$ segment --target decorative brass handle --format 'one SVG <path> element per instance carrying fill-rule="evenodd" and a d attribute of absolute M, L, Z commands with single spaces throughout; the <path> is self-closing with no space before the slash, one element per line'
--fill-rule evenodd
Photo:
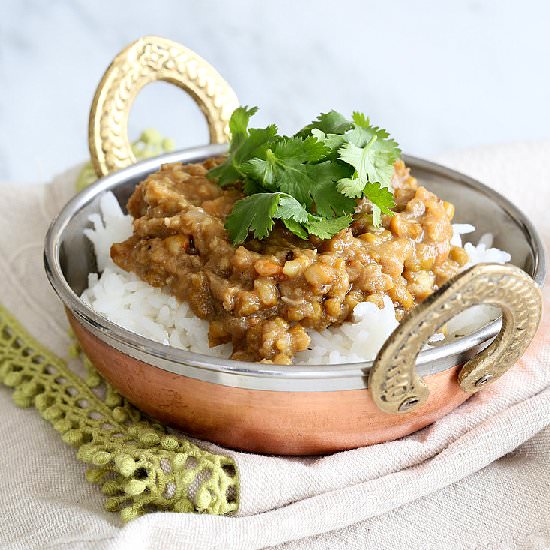
<path fill-rule="evenodd" d="M 429 337 L 440 327 L 460 312 L 474 305 L 487 304 L 498 306 L 502 311 L 502 329 L 491 344 L 462 367 L 458 379 L 461 388 L 468 393 L 473 393 L 500 377 L 518 360 L 533 338 L 540 322 L 542 307 L 542 295 L 538 286 L 523 270 L 511 265 L 489 264 L 478 264 L 458 275 L 423 302 L 407 315 L 385 343 L 376 358 L 369 377 L 369 389 L 376 404 L 383 412 L 400 413 L 408 412 L 425 402 L 430 391 L 415 370 L 416 357 Z"/>
<path fill-rule="evenodd" d="M 134 42 L 117 55 L 105 73 L 96 91 L 91 108 L 89 123 L 89 147 L 94 169 L 99 177 L 132 164 L 136 161 L 130 146 L 127 131 L 128 118 L 131 106 L 138 93 L 146 84 L 159 80 L 172 83 L 189 93 L 203 112 L 208 122 L 211 143 L 223 143 L 229 139 L 228 122 L 231 114 L 239 103 L 234 91 L 213 67 L 191 50 L 179 44 L 164 38 L 153 36 L 146 36 Z"/>

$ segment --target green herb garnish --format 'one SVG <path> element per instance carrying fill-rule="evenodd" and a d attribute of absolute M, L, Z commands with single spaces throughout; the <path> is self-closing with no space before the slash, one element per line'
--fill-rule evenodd
<path fill-rule="evenodd" d="M 323 239 L 328 239 L 351 224 L 358 198 L 366 198 L 372 204 L 373 224 L 379 227 L 382 213 L 390 215 L 395 204 L 391 186 L 394 162 L 399 158 L 401 152 L 397 144 L 384 129 L 372 125 L 362 113 L 354 112 L 351 121 L 336 111 L 325 113 L 291 137 L 278 135 L 276 125 L 270 125 L 262 129 L 248 128 L 249 121 L 258 108 L 239 107 L 233 113 L 230 120 L 231 141 L 228 156 L 224 163 L 211 170 L 208 175 L 222 187 L 240 182 L 246 197 L 236 203 L 224 224 L 234 245 L 241 244 L 252 233 L 256 239 L 267 238 L 277 218 L 292 232 L 304 240 L 311 234 Z"/>

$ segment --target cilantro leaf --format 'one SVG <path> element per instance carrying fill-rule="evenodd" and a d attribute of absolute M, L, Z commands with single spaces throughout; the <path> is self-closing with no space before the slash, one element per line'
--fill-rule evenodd
<path fill-rule="evenodd" d="M 355 177 L 348 178 L 344 178 L 340 179 L 337 183 L 337 188 L 338 192 L 347 197 L 352 199 L 360 197 L 363 192 L 363 188 L 364 184 L 357 176 L 355 173 Z"/>
<path fill-rule="evenodd" d="M 321 130 L 324 134 L 342 134 L 351 128 L 351 123 L 340 113 L 334 110 L 332 110 L 327 113 L 321 113 L 316 120 L 306 126 L 295 135 L 299 137 L 304 137 L 310 135 L 312 130 L 315 129 Z"/>
<path fill-rule="evenodd" d="M 224 187 L 239 180 L 240 176 L 239 172 L 234 165 L 232 160 L 229 156 L 223 163 L 210 170 L 206 176 L 210 179 L 216 179 L 218 184 L 222 187 Z"/>
<path fill-rule="evenodd" d="M 307 229 L 301 224 L 291 219 L 282 219 L 283 222 L 287 229 L 302 239 L 307 240 L 309 235 Z"/>
<path fill-rule="evenodd" d="M 392 210 L 395 206 L 394 194 L 387 188 L 382 186 L 378 183 L 367 183 L 363 190 L 365 197 L 378 207 L 384 214 L 393 214 Z"/>
<path fill-rule="evenodd" d="M 268 236 L 274 224 L 274 216 L 276 212 L 279 200 L 278 193 L 256 193 L 236 202 L 231 212 L 226 220 L 225 227 L 233 244 L 237 245 L 245 241 L 248 236 L 249 232 L 253 232 L 255 238 L 262 239 Z"/>
<path fill-rule="evenodd" d="M 339 192 L 350 198 L 356 198 L 364 196 L 372 203 L 373 223 L 376 227 L 381 225 L 381 213 L 391 214 L 390 208 L 394 206 L 393 195 L 390 190 L 392 177 L 394 172 L 393 163 L 399 158 L 400 152 L 398 145 L 393 139 L 389 139 L 388 131 L 371 125 L 369 119 L 363 113 L 353 112 L 354 127 L 344 137 L 346 142 L 338 150 L 340 159 L 356 169 L 352 177 L 343 178 L 338 181 L 337 188 Z M 381 191 L 385 187 L 385 192 Z"/>
<path fill-rule="evenodd" d="M 362 147 L 370 141 L 375 134 L 379 140 L 387 140 L 387 144 L 396 150 L 397 158 L 399 157 L 400 151 L 397 144 L 393 139 L 389 139 L 389 134 L 385 129 L 371 125 L 369 118 L 362 113 L 354 112 L 353 117 L 354 122 L 352 130 L 347 133 L 347 141 L 355 144 L 360 147 Z"/>
<path fill-rule="evenodd" d="M 274 170 L 275 166 L 273 162 L 269 159 L 253 158 L 242 165 L 241 170 L 248 178 L 256 181 L 264 187 L 268 189 L 272 189 L 274 180 Z M 245 193 L 250 194 L 246 189 L 245 188 Z M 266 150 L 266 156 L 269 154 Z"/>
<path fill-rule="evenodd" d="M 313 136 L 310 136 L 304 139 L 295 137 L 289 138 L 284 138 L 275 145 L 274 151 L 279 158 L 287 160 L 292 160 L 301 163 L 314 163 L 320 161 L 329 153 L 329 149 L 324 143 Z"/>
<path fill-rule="evenodd" d="M 244 106 L 236 108 L 230 117 L 229 126 L 231 133 L 231 140 L 230 147 L 227 159 L 220 165 L 209 171 L 208 176 L 211 179 L 217 179 L 218 184 L 223 187 L 237 181 L 242 178 L 244 174 L 241 167 L 244 162 L 254 157 L 262 155 L 267 147 L 267 144 L 277 136 L 277 128 L 274 124 L 270 125 L 263 129 L 248 129 L 249 120 L 257 111 L 257 107 L 248 108 Z"/>
<path fill-rule="evenodd" d="M 247 106 L 240 106 L 234 110 L 230 118 L 229 127 L 232 138 L 232 146 L 237 145 L 237 141 L 247 136 L 248 126 L 251 117 L 258 111 L 258 107 L 255 106 L 250 108 Z"/>
<path fill-rule="evenodd" d="M 336 181 L 349 174 L 350 169 L 342 163 L 332 163 L 328 161 L 316 164 L 308 164 L 323 158 L 327 151 L 326 146 L 314 137 L 309 137 L 304 140 L 299 138 L 286 138 L 277 143 L 273 150 L 266 151 L 266 159 L 253 159 L 244 165 L 244 170 L 247 175 L 259 181 L 263 187 L 272 190 L 278 190 L 293 196 L 302 204 L 307 207 L 311 207 L 314 201 L 317 214 L 327 217 L 331 217 L 353 211 L 355 204 L 337 191 Z"/>
<path fill-rule="evenodd" d="M 323 143 L 329 150 L 327 157 L 334 161 L 337 157 L 337 152 L 340 147 L 346 142 L 345 136 L 340 134 L 326 134 L 318 129 L 313 129 L 311 132 L 312 136 Z"/>
<path fill-rule="evenodd" d="M 394 195 L 387 187 L 383 187 L 378 183 L 368 183 L 363 187 L 360 179 L 356 177 L 354 178 L 344 178 L 339 180 L 337 188 L 340 192 L 349 197 L 359 197 L 363 195 L 372 203 L 373 217 L 373 223 L 377 228 L 381 223 L 381 213 L 393 215 L 391 208 L 395 207 Z"/>
<path fill-rule="evenodd" d="M 309 220 L 310 215 L 302 205 L 291 196 L 280 193 L 279 206 L 275 216 L 280 219 L 288 229 L 302 239 L 308 239 L 308 233 L 303 224 Z"/>
<path fill-rule="evenodd" d="M 350 214 L 336 218 L 326 219 L 312 216 L 306 225 L 306 227 L 309 233 L 317 236 L 322 239 L 328 239 L 330 238 L 343 229 L 347 228 L 352 223 L 352 215 Z"/>
<path fill-rule="evenodd" d="M 253 159 L 243 165 L 243 170 L 246 175 L 256 178 L 266 188 L 283 192 L 295 197 L 298 201 L 307 207 L 311 206 L 312 202 L 311 190 L 315 183 L 308 174 L 308 162 L 315 162 L 323 158 L 328 151 L 324 144 L 313 137 L 305 138 L 284 138 L 275 143 L 274 148 L 266 150 L 265 159 Z"/>
<path fill-rule="evenodd" d="M 337 188 L 336 182 L 350 173 L 350 168 L 341 163 L 327 161 L 319 164 L 308 166 L 308 175 L 313 183 L 311 189 L 311 194 L 315 203 L 316 213 L 321 216 L 329 218 L 352 212 L 354 211 L 355 205 L 355 201 L 343 195 Z"/>
<path fill-rule="evenodd" d="M 222 186 L 238 179 L 239 174 L 234 166 L 232 156 L 242 145 L 248 136 L 248 126 L 250 118 L 258 111 L 257 107 L 248 108 L 247 106 L 240 106 L 234 110 L 230 118 L 229 127 L 231 134 L 231 142 L 228 157 L 224 163 L 211 170 L 207 176 L 218 179 L 218 183 Z"/>
<path fill-rule="evenodd" d="M 312 163 L 318 162 L 322 160 L 330 153 L 330 149 L 324 143 L 313 136 L 308 136 L 304 141 L 304 151 L 307 156 L 307 162 Z"/>
<path fill-rule="evenodd" d="M 284 193 L 264 193 L 254 194 L 237 201 L 226 220 L 225 227 L 233 244 L 237 245 L 245 241 L 251 231 L 256 239 L 262 239 L 268 236 L 273 227 L 275 219 L 282 219 L 285 224 L 291 231 L 309 220 L 309 214 L 299 202 L 293 197 Z"/>
<path fill-rule="evenodd" d="M 222 187 L 239 181 L 246 197 L 236 203 L 226 221 L 226 227 L 234 245 L 243 242 L 251 232 L 257 239 L 266 238 L 278 218 L 291 232 L 304 239 L 311 235 L 327 239 L 351 223 L 358 199 L 365 198 L 372 204 L 373 225 L 380 225 L 382 214 L 391 214 L 394 203 L 391 181 L 394 171 L 393 165 L 401 153 L 397 144 L 384 129 L 373 125 L 363 113 L 353 112 L 351 121 L 336 111 L 325 113 L 291 137 L 279 136 L 275 124 L 259 129 L 249 128 L 250 118 L 257 112 L 256 108 L 240 107 L 232 114 L 230 122 L 231 140 L 228 156 L 224 163 L 210 171 L 208 175 Z"/>
<path fill-rule="evenodd" d="M 239 166 L 246 161 L 254 157 L 263 156 L 270 143 L 277 135 L 277 126 L 272 124 L 262 129 L 250 129 L 248 137 L 241 145 L 238 149 L 234 151 L 233 156 L 234 165 Z"/>
<path fill-rule="evenodd" d="M 242 190 L 245 195 L 251 195 L 268 191 L 265 187 L 261 185 L 261 183 L 254 179 L 250 178 L 245 178 L 242 186 Z"/>
<path fill-rule="evenodd" d="M 308 208 L 312 206 L 312 199 L 310 191 L 312 186 L 312 181 L 308 175 L 306 165 L 287 161 L 279 163 L 276 169 L 278 187 L 281 191 L 294 197 L 302 204 Z"/>
<path fill-rule="evenodd" d="M 371 127 L 370 123 L 370 119 L 360 112 L 354 111 L 352 114 L 352 119 L 355 125 L 367 129 Z"/>
<path fill-rule="evenodd" d="M 305 209 L 294 197 L 281 193 L 279 193 L 279 199 L 278 206 L 275 217 L 287 220 L 293 220 L 298 223 L 304 223 L 308 221 L 308 213 Z"/>
<path fill-rule="evenodd" d="M 376 182 L 389 188 L 392 176 L 394 172 L 393 163 L 396 160 L 395 151 L 392 145 L 380 138 L 375 134 L 361 147 L 351 142 L 344 144 L 339 150 L 340 159 L 354 167 L 357 172 L 357 177 L 364 186 L 368 182 Z M 348 187 L 350 182 L 345 182 Z"/>
<path fill-rule="evenodd" d="M 373 225 L 377 227 L 381 225 L 381 217 L 382 213 L 389 215 L 393 215 L 391 208 L 395 207 L 394 195 L 388 188 L 380 186 L 380 183 L 367 183 L 363 190 L 363 194 L 372 204 Z"/>

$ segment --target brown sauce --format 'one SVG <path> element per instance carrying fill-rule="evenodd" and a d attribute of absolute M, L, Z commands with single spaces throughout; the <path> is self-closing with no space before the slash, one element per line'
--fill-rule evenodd
<path fill-rule="evenodd" d="M 154 286 L 164 288 L 179 300 L 188 302 L 196 315 L 209 321 L 209 342 L 211 346 L 229 342 L 233 344 L 233 359 L 290 364 L 295 353 L 307 349 L 310 340 L 305 328 L 321 329 L 348 321 L 355 305 L 366 300 L 381 307 L 384 296 L 389 296 L 394 304 L 399 318 L 453 276 L 469 260 L 463 248 L 451 246 L 453 205 L 440 199 L 420 185 L 401 161 L 396 162 L 393 183 L 396 207 L 394 216 L 384 216 L 382 227 L 376 229 L 369 224 L 368 204 L 359 204 L 351 227 L 324 241 L 318 239 L 302 240 L 278 225 L 264 241 L 251 240 L 236 248 L 230 243 L 223 224 L 235 201 L 243 196 L 237 188 L 223 189 L 206 178 L 207 171 L 223 159 L 210 159 L 201 164 L 167 164 L 138 185 L 128 202 L 128 211 L 134 218 L 134 234 L 127 241 L 112 245 L 111 255 L 116 264 Z"/>

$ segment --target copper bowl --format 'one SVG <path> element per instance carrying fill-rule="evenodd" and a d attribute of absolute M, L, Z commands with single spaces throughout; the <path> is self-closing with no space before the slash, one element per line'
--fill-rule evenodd
<path fill-rule="evenodd" d="M 51 224 L 45 240 L 45 268 L 51 284 L 65 305 L 69 320 L 84 351 L 103 376 L 136 406 L 164 423 L 180 428 L 190 435 L 228 447 L 254 452 L 287 455 L 307 455 L 329 453 L 395 439 L 411 433 L 437 420 L 464 402 L 486 376 L 496 378 L 504 369 L 500 367 L 517 359 L 534 334 L 540 313 L 540 303 L 533 301 L 534 314 L 524 322 L 530 325 L 521 339 L 503 347 L 502 319 L 498 319 L 472 334 L 417 353 L 426 336 L 436 328 L 435 321 L 425 316 L 437 306 L 442 312 L 457 295 L 464 307 L 472 304 L 465 302 L 467 279 L 462 279 L 463 289 L 451 295 L 460 282 L 452 282 L 416 309 L 397 330 L 374 362 L 336 365 L 281 366 L 225 360 L 176 349 L 147 339 L 118 326 L 95 312 L 80 300 L 79 296 L 86 287 L 88 273 L 97 271 L 94 253 L 83 233 L 90 214 L 99 212 L 99 198 L 104 191 L 112 191 L 123 206 L 137 184 L 167 162 L 196 162 L 224 152 L 226 145 L 211 145 L 181 151 L 142 162 L 103 178 L 74 197 Z M 513 263 L 531 277 L 525 277 L 538 293 L 545 279 L 545 262 L 542 242 L 527 218 L 513 205 L 499 194 L 473 179 L 451 170 L 417 158 L 404 157 L 420 182 L 456 206 L 457 222 L 475 222 L 477 237 L 489 231 L 494 234 L 496 246 L 511 253 Z M 410 363 L 411 377 L 405 380 L 409 394 L 399 393 L 396 403 L 379 393 L 388 390 L 388 377 L 379 383 L 377 373 L 384 361 L 386 373 Z M 493 346 L 501 347 L 479 367 L 475 356 L 499 334 Z M 474 373 L 475 383 L 465 383 L 473 368 L 483 368 L 484 376 Z M 507 304 L 515 301 L 508 297 L 504 300 L 478 300 L 500 304 L 506 314 Z M 513 326 L 506 321 L 520 314 L 516 311 L 504 316 L 504 326 Z M 472 358 L 465 380 L 462 366 Z M 491 284 L 483 283 L 472 295 Z M 409 398 L 414 390 L 421 398 Z M 514 332 L 522 329 L 516 322 Z M 517 303 L 526 303 L 523 295 Z"/>

